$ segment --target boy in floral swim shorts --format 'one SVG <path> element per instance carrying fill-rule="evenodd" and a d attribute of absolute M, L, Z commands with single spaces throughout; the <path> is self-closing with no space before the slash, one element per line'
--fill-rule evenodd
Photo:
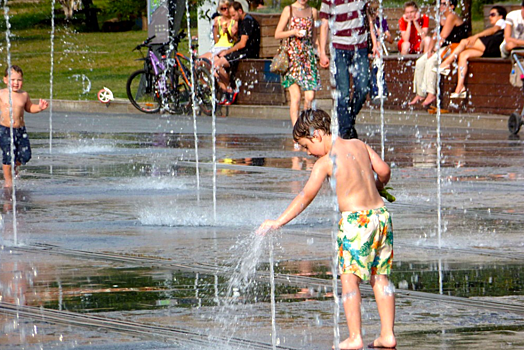
<path fill-rule="evenodd" d="M 309 109 L 302 112 L 294 126 L 293 133 L 294 140 L 311 155 L 318 157 L 306 185 L 277 220 L 267 220 L 257 229 L 257 234 L 265 234 L 269 231 L 277 229 L 291 221 L 303 211 L 317 195 L 325 179 L 333 176 L 339 209 L 342 213 L 342 218 L 339 223 L 338 246 L 338 255 L 343 304 L 350 336 L 338 345 L 340 349 L 363 349 L 363 342 L 361 328 L 361 298 L 359 285 L 362 280 L 369 280 L 374 292 L 381 321 L 381 334 L 367 348 L 395 348 L 397 343 L 394 333 L 395 300 L 392 286 L 388 279 L 391 269 L 393 254 L 393 236 L 391 219 L 379 192 L 383 190 L 390 178 L 390 168 L 369 146 L 357 139 L 346 140 L 339 137 L 332 141 L 331 129 L 331 118 L 325 111 Z"/>

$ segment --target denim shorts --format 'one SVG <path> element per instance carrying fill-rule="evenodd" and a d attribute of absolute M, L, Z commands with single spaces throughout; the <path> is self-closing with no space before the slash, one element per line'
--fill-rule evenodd
<path fill-rule="evenodd" d="M 25 126 L 20 128 L 13 128 L 13 137 L 14 141 L 13 143 L 14 147 L 13 152 L 15 156 L 15 163 L 19 163 L 24 164 L 28 162 L 31 158 L 31 151 L 29 139 Z M 2 163 L 6 165 L 11 165 L 11 140 L 10 127 L 0 126 L 0 146 L 2 150 L 3 154 Z"/>

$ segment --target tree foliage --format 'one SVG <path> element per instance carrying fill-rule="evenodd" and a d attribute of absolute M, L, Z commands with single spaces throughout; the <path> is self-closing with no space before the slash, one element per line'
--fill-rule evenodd
<path fill-rule="evenodd" d="M 109 1 L 107 7 L 104 9 L 106 13 L 123 20 L 127 20 L 139 17 L 146 13 L 147 9 L 147 0 L 113 0 Z"/>

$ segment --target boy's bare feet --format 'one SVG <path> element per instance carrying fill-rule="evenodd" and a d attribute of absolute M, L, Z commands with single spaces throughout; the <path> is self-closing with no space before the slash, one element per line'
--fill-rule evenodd
<path fill-rule="evenodd" d="M 395 349 L 397 344 L 395 338 L 392 334 L 391 336 L 385 337 L 380 336 L 380 337 L 374 340 L 375 341 L 371 343 L 366 347 L 370 348 L 387 349 Z"/>
<path fill-rule="evenodd" d="M 409 106 L 414 105 L 418 103 L 423 100 L 424 100 L 424 97 L 417 95 L 407 104 L 409 105 L 411 105 Z"/>
<path fill-rule="evenodd" d="M 348 338 L 339 344 L 339 346 L 340 350 L 353 350 L 362 349 L 364 345 L 362 340 L 361 337 L 358 337 L 354 339 Z"/>

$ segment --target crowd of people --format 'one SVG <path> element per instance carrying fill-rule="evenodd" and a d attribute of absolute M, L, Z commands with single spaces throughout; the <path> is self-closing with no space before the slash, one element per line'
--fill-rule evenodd
<path fill-rule="evenodd" d="M 376 58 L 387 53 L 386 43 L 392 44 L 397 38 L 398 55 L 421 55 L 417 61 L 413 82 L 414 96 L 407 105 L 412 106 L 420 104 L 426 108 L 436 102 L 438 75 L 458 74 L 458 83 L 450 99 L 462 99 L 467 97 L 466 81 L 468 60 L 475 57 L 508 57 L 511 50 L 524 46 L 524 1 L 521 9 L 507 14 L 503 6 L 492 6 L 489 17 L 491 27 L 469 37 L 470 28 L 457 11 L 457 0 L 439 0 L 438 16 L 432 15 L 439 20 L 438 28 L 430 28 L 430 16 L 422 12 L 415 1 L 407 1 L 404 5 L 403 14 L 398 21 L 398 34 L 396 38 L 390 31 L 386 18 L 378 15 L 378 1 L 353 0 L 343 3 L 324 1 L 325 5 L 318 10 L 308 5 L 308 0 L 298 0 L 284 8 L 275 31 L 275 39 L 286 40 L 290 64 L 288 71 L 280 77 L 282 85 L 289 93 L 289 113 L 292 124 L 296 122 L 301 106 L 305 110 L 311 108 L 317 91 L 321 88 L 319 68 L 328 68 L 332 59 L 335 69 L 334 79 L 338 90 L 336 108 L 339 124 L 339 132 L 345 138 L 358 138 L 355 126 L 356 117 L 369 95 L 372 104 L 388 97 L 383 71 L 380 77 Z M 222 98 L 218 104 L 233 104 L 239 91 L 229 77 L 242 58 L 258 58 L 260 43 L 260 25 L 248 12 L 263 6 L 263 2 L 220 0 L 213 21 L 214 48 L 203 56 L 211 60 Z M 351 17 L 336 15 L 331 13 L 349 13 Z M 334 56 L 329 55 L 328 37 Z M 370 58 L 374 58 L 373 63 L 369 65 Z"/>

